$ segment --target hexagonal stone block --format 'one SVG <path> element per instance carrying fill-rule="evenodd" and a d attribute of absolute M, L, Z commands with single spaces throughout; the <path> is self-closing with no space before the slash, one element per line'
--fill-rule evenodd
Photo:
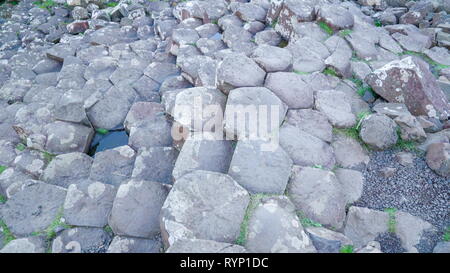
<path fill-rule="evenodd" d="M 256 208 L 251 217 L 248 226 L 248 237 L 245 246 L 250 252 L 263 253 L 314 253 L 316 250 L 309 237 L 305 232 L 295 211 L 295 207 L 287 197 L 283 196 L 271 197 L 263 198 L 260 203 Z"/>
<path fill-rule="evenodd" d="M 110 184 L 115 186 L 119 186 L 123 181 L 128 180 L 131 176 L 136 156 L 136 153 L 130 146 L 126 145 L 115 148 L 103 151 L 96 153 L 90 172 L 89 178 L 92 180 L 102 182 L 106 184 Z"/>
<path fill-rule="evenodd" d="M 104 253 L 108 246 L 111 241 L 111 236 L 105 231 L 101 228 L 76 227 L 71 229 L 65 230 L 54 239 L 52 245 L 52 253 Z"/>
<path fill-rule="evenodd" d="M 307 217 L 324 225 L 336 228 L 341 228 L 343 224 L 345 216 L 345 207 L 347 203 L 335 174 L 332 172 L 315 168 L 305 167 L 294 171 L 288 186 L 288 193 L 297 209 L 303 212 Z"/>
<path fill-rule="evenodd" d="M 190 172 L 197 170 L 201 170 L 225 173 L 228 171 L 231 158 L 233 154 L 233 149 L 231 141 L 221 140 L 215 140 L 215 136 L 210 133 L 200 133 L 196 134 L 191 134 L 185 141 L 175 164 L 173 171 L 173 176 L 175 180 Z"/>
<path fill-rule="evenodd" d="M 292 164 L 293 163 L 288 154 L 279 146 L 272 150 L 265 150 L 263 141 L 238 141 L 237 145 L 232 158 L 228 174 L 238 183 L 252 193 L 262 193 L 283 194 L 290 176 Z"/>
<path fill-rule="evenodd" d="M 172 172 L 178 155 L 178 151 L 174 148 L 170 147 L 151 147 L 149 148 L 143 148 L 139 149 L 133 169 L 132 178 L 136 180 L 144 180 L 162 183 L 167 184 L 172 184 Z"/>
<path fill-rule="evenodd" d="M 47 137 L 45 148 L 48 152 L 58 154 L 64 153 L 79 152 L 87 152 L 94 133 L 93 129 L 83 125 L 79 124 L 70 123 L 61 121 L 56 121 L 45 126 L 45 130 Z"/>
<path fill-rule="evenodd" d="M 147 238 L 151 238 L 160 232 L 159 221 L 160 212 L 169 190 L 165 185 L 157 182 L 138 180 L 130 180 L 123 183 L 118 189 L 109 220 L 110 225 L 115 234 L 134 237 Z"/>
<path fill-rule="evenodd" d="M 47 167 L 42 174 L 41 179 L 47 183 L 56 185 L 67 188 L 70 184 L 75 183 L 79 181 L 89 177 L 90 170 L 92 163 L 93 159 L 87 155 L 82 153 L 69 153 L 67 154 L 59 155 L 54 158 Z"/>
<path fill-rule="evenodd" d="M 29 237 L 25 238 L 15 239 L 11 241 L 0 250 L 0 253 L 45 253 L 46 251 L 46 242 L 44 237 L 42 236 L 32 236 L 34 237 Z"/>
<path fill-rule="evenodd" d="M 170 246 L 180 239 L 202 239 L 211 240 L 228 243 L 233 243 L 238 237 L 240 230 L 240 226 L 244 216 L 249 200 L 249 194 L 228 175 L 205 171 L 194 171 L 179 178 L 175 183 L 167 198 L 161 211 L 161 229 L 163 241 L 166 247 Z"/>
<path fill-rule="evenodd" d="M 86 180 L 77 184 L 71 184 L 68 188 L 66 198 L 64 204 L 64 217 L 67 224 L 77 226 L 103 227 L 108 223 L 108 219 L 116 193 L 116 190 L 114 186 L 108 185 L 96 181 Z"/>
<path fill-rule="evenodd" d="M 223 61 L 218 64 L 217 71 L 216 85 L 220 90 L 226 94 L 228 94 L 230 90 L 241 87 L 249 87 L 262 86 L 264 82 L 265 75 L 266 75 L 265 71 L 258 66 L 253 60 L 241 54 L 229 54 Z"/>
<path fill-rule="evenodd" d="M 3 206 L 1 212 L 2 218 L 5 223 L 10 229 L 13 234 L 17 236 L 27 236 L 33 232 L 37 232 L 42 231 L 48 227 L 56 217 L 63 205 L 66 194 L 66 190 L 60 187 L 40 182 L 33 183 L 29 183 L 23 187 L 10 198 Z"/>

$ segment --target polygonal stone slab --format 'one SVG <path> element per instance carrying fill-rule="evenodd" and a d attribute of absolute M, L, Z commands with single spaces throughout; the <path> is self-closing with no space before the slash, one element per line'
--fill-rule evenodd
<path fill-rule="evenodd" d="M 248 237 L 245 246 L 250 252 L 263 253 L 314 253 L 316 250 L 309 237 L 305 232 L 295 212 L 295 207 L 289 199 L 283 195 L 279 197 L 273 197 L 263 198 L 253 213 L 250 219 L 248 229 Z"/>
<path fill-rule="evenodd" d="M 48 152 L 57 154 L 75 152 L 87 152 L 94 133 L 93 129 L 80 124 L 71 123 L 60 121 L 56 121 L 45 126 L 45 130 L 47 135 L 46 148 Z"/>
<path fill-rule="evenodd" d="M 262 193 L 283 194 L 285 190 L 291 171 L 292 161 L 287 153 L 279 146 L 271 150 L 265 149 L 263 141 L 238 141 L 233 157 L 230 164 L 229 175 L 242 186 L 252 193 Z"/>
<path fill-rule="evenodd" d="M 162 243 L 160 239 L 149 239 L 137 238 L 121 236 L 115 236 L 112 241 L 108 248 L 107 253 L 160 253 L 162 248 Z"/>
<path fill-rule="evenodd" d="M 145 180 L 157 182 L 167 184 L 172 184 L 172 172 L 178 155 L 178 151 L 174 148 L 170 147 L 151 147 L 149 148 L 143 148 L 139 149 L 133 169 L 132 178 L 136 180 Z"/>
<path fill-rule="evenodd" d="M 131 176 L 135 160 L 136 153 L 130 146 L 126 145 L 96 153 L 91 169 L 89 178 L 92 180 L 97 181 L 116 186 L 119 186 L 123 181 L 128 180 Z"/>
<path fill-rule="evenodd" d="M 87 155 L 82 153 L 69 153 L 67 154 L 59 155 L 54 158 L 47 167 L 41 177 L 42 180 L 48 183 L 56 185 L 67 188 L 70 184 L 75 183 L 80 180 L 88 177 L 89 175 L 93 159 Z"/>
<path fill-rule="evenodd" d="M 77 226 L 104 227 L 108 222 L 108 217 L 111 210 L 116 191 L 115 187 L 95 181 L 87 180 L 77 184 L 71 184 L 68 188 L 66 198 L 64 204 L 64 217 L 67 224 Z"/>
<path fill-rule="evenodd" d="M 10 229 L 13 234 L 17 236 L 27 236 L 33 232 L 42 231 L 48 227 L 56 217 L 63 205 L 66 194 L 66 190 L 60 187 L 40 182 L 27 184 L 11 197 L 2 208 L 1 212 L 1 216 L 5 223 Z"/>
<path fill-rule="evenodd" d="M 166 247 L 168 247 L 181 239 L 202 239 L 213 240 L 221 242 L 232 243 L 237 239 L 240 229 L 240 225 L 244 217 L 245 211 L 249 202 L 249 196 L 246 190 L 237 184 L 231 177 L 223 174 L 205 171 L 195 171 L 185 175 L 177 180 L 167 198 L 161 211 L 161 228 L 163 241 Z"/>
<path fill-rule="evenodd" d="M 160 232 L 159 221 L 159 217 L 161 209 L 168 193 L 168 188 L 161 183 L 141 180 L 131 180 L 123 183 L 118 189 L 109 220 L 110 225 L 115 234 L 134 237 L 147 238 L 151 238 Z"/>
<path fill-rule="evenodd" d="M 111 241 L 111 236 L 105 231 L 101 228 L 76 227 L 71 229 L 65 230 L 54 239 L 52 245 L 52 253 L 104 253 L 108 246 Z"/>
<path fill-rule="evenodd" d="M 241 246 L 233 244 L 228 243 L 224 243 L 210 240 L 194 239 L 184 239 L 182 240 L 178 240 L 167 249 L 166 253 L 245 253 L 247 252 L 245 248 Z"/>

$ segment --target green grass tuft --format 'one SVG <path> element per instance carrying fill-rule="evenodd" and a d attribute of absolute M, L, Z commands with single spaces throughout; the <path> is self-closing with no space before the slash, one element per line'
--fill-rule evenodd
<path fill-rule="evenodd" d="M 369 150 L 369 146 L 361 140 L 360 135 L 359 135 L 361 127 L 362 121 L 368 116 L 372 114 L 372 113 L 367 111 L 363 111 L 359 113 L 358 113 L 356 117 L 356 123 L 353 127 L 349 128 L 342 129 L 340 128 L 333 128 L 333 133 L 337 134 L 341 134 L 354 139 L 358 141 L 366 150 Z"/>
<path fill-rule="evenodd" d="M 445 242 L 449 242 L 450 240 L 450 225 L 448 228 L 447 226 L 445 233 L 444 231 L 443 239 Z"/>
<path fill-rule="evenodd" d="M 338 75 L 335 69 L 331 67 L 328 67 L 324 69 L 322 73 L 329 76 L 333 76 L 338 77 Z"/>
<path fill-rule="evenodd" d="M 317 23 L 321 29 L 325 31 L 328 35 L 333 35 L 334 31 L 333 30 L 327 23 L 321 21 Z"/>
<path fill-rule="evenodd" d="M 397 209 L 393 208 L 386 208 L 384 211 L 389 214 L 388 227 L 388 231 L 391 233 L 395 233 L 396 229 L 396 219 L 395 215 L 397 211 Z"/>
<path fill-rule="evenodd" d="M 0 174 L 4 172 L 8 167 L 6 166 L 0 165 Z"/>
<path fill-rule="evenodd" d="M 42 153 L 44 158 L 48 163 L 52 161 L 56 156 L 55 154 L 52 154 L 46 151 L 45 151 L 43 152 Z"/>
<path fill-rule="evenodd" d="M 109 131 L 107 129 L 99 128 L 97 129 L 96 130 L 96 131 L 98 134 L 105 135 L 109 133 Z"/>
<path fill-rule="evenodd" d="M 116 7 L 118 4 L 118 2 L 109 2 L 105 4 L 107 5 L 105 6 L 110 7 Z"/>
<path fill-rule="evenodd" d="M 2 219 L 0 219 L 0 228 L 2 232 L 3 236 L 3 242 L 5 245 L 9 243 L 11 241 L 15 239 L 16 239 L 14 235 L 12 233 L 8 227 Z"/>
<path fill-rule="evenodd" d="M 6 203 L 7 199 L 5 196 L 1 195 L 0 196 L 0 204 L 2 204 Z"/>
<path fill-rule="evenodd" d="M 48 241 L 49 241 L 53 240 L 56 236 L 56 229 L 59 227 L 63 227 L 61 228 L 67 229 L 71 228 L 71 226 L 66 224 L 61 220 L 63 215 L 63 209 L 61 208 L 55 218 L 47 228 L 42 232 L 37 232 L 36 234 L 40 235 L 41 234 L 45 234 L 46 237 Z"/>
<path fill-rule="evenodd" d="M 353 253 L 354 249 L 353 245 L 345 245 L 341 247 L 339 252 L 342 253 Z"/>
<path fill-rule="evenodd" d="M 339 33 L 340 36 L 343 37 L 350 35 L 353 31 L 350 29 L 343 29 L 345 30 L 341 30 Z"/>
<path fill-rule="evenodd" d="M 311 73 L 296 70 L 293 70 L 294 73 L 301 75 L 307 75 Z"/>
<path fill-rule="evenodd" d="M 307 217 L 306 217 L 304 213 L 298 210 L 297 215 L 299 218 L 301 224 L 304 228 L 309 227 L 322 227 L 322 225 L 320 223 L 316 222 L 313 220 Z"/>
<path fill-rule="evenodd" d="M 382 24 L 380 20 L 376 19 L 375 21 L 374 19 L 374 25 L 377 27 L 382 27 Z"/>
<path fill-rule="evenodd" d="M 22 143 L 20 143 L 16 145 L 16 149 L 20 151 L 24 151 L 26 149 L 26 145 Z"/>

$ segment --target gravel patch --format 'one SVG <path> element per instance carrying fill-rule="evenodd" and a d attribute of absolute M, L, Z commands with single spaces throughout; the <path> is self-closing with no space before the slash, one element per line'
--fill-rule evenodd
<path fill-rule="evenodd" d="M 387 208 L 393 208 L 404 211 L 421 218 L 429 222 L 441 231 L 450 225 L 450 219 L 448 205 L 450 201 L 449 195 L 450 191 L 450 180 L 439 176 L 432 171 L 427 165 L 423 157 L 416 157 L 412 166 L 405 167 L 396 162 L 395 155 L 398 151 L 390 150 L 385 151 L 377 151 L 371 153 L 371 160 L 366 171 L 364 173 L 365 179 L 363 193 L 361 198 L 354 205 L 380 210 Z M 380 170 L 387 167 L 397 169 L 393 176 L 386 178 L 380 175 Z"/>
<path fill-rule="evenodd" d="M 379 242 L 381 247 L 381 251 L 384 253 L 402 253 L 407 251 L 401 246 L 401 242 L 400 238 L 393 233 L 389 232 L 386 232 L 379 235 L 375 238 L 375 241 Z"/>

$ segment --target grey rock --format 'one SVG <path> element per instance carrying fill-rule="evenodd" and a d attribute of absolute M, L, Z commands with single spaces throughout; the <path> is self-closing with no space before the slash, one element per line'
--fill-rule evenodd
<path fill-rule="evenodd" d="M 100 228 L 75 227 L 64 231 L 60 234 L 53 240 L 52 247 L 52 253 L 101 253 L 105 252 L 111 240 L 110 235 L 102 229 Z"/>
<path fill-rule="evenodd" d="M 131 176 L 136 156 L 136 152 L 129 146 L 125 145 L 96 153 L 93 163 L 91 167 L 89 178 L 94 181 L 97 181 L 115 186 L 119 186 L 123 181 L 128 180 Z"/>
<path fill-rule="evenodd" d="M 338 168 L 335 172 L 338 181 L 342 188 L 341 189 L 346 199 L 347 205 L 355 202 L 362 196 L 363 192 L 364 176 L 360 171 Z"/>
<path fill-rule="evenodd" d="M 311 240 L 304 230 L 295 212 L 295 207 L 289 199 L 283 195 L 279 197 L 273 197 L 263 198 L 260 203 L 256 208 L 250 218 L 248 225 L 248 237 L 245 246 L 249 252 L 258 253 L 314 253 L 316 250 Z"/>
<path fill-rule="evenodd" d="M 364 170 L 369 162 L 370 160 L 368 153 L 361 145 L 358 141 L 342 134 L 337 134 L 332 144 L 333 149 L 336 160 L 336 164 L 344 168 L 354 169 L 359 170 Z"/>
<path fill-rule="evenodd" d="M 231 178 L 227 175 L 205 171 L 194 171 L 182 177 L 176 181 L 165 202 L 161 212 L 161 229 L 163 241 L 166 247 L 170 246 L 180 239 L 199 239 L 214 240 L 220 242 L 231 243 L 235 241 L 239 235 L 240 225 L 244 217 L 245 211 L 249 202 L 249 194 Z"/>
<path fill-rule="evenodd" d="M 258 64 L 267 72 L 271 72 L 284 71 L 290 67 L 292 63 L 292 55 L 288 49 L 276 47 L 265 44 L 257 47 L 251 56 L 255 61 Z"/>
<path fill-rule="evenodd" d="M 247 57 L 243 55 L 237 54 L 232 54 L 219 63 L 217 69 L 217 77 L 216 84 L 219 89 L 223 92 L 227 94 L 233 89 L 241 87 L 250 87 L 261 86 L 263 85 L 266 74 L 254 61 Z"/>
<path fill-rule="evenodd" d="M 450 176 L 450 143 L 433 143 L 428 146 L 426 157 L 426 161 L 429 167 L 438 174 L 442 176 L 446 177 Z"/>
<path fill-rule="evenodd" d="M 292 125 L 309 134 L 321 139 L 322 140 L 329 143 L 332 139 L 332 127 L 327 118 L 324 114 L 318 111 L 309 109 L 303 109 L 299 110 L 290 110 L 287 112 L 286 121 L 287 123 Z"/>
<path fill-rule="evenodd" d="M 352 112 L 351 106 L 346 94 L 340 91 L 330 90 L 323 90 L 317 92 L 315 96 L 315 108 L 319 111 L 326 115 L 331 124 L 335 127 L 342 128 L 349 128 L 355 125 L 356 121 L 356 117 Z"/>
<path fill-rule="evenodd" d="M 110 185 L 95 181 L 90 180 L 86 180 L 80 183 L 69 185 L 64 205 L 64 217 L 67 224 L 76 226 L 103 227 L 108 223 L 108 217 L 111 210 L 116 191 L 115 187 Z"/>
<path fill-rule="evenodd" d="M 308 108 L 312 108 L 314 101 L 313 93 L 313 89 L 308 84 L 303 81 L 301 76 L 294 73 L 288 72 L 278 72 L 276 73 L 270 73 L 268 74 L 264 85 L 280 98 L 283 102 L 287 104 L 289 108 L 294 109 L 302 108 L 303 109 Z"/>
<path fill-rule="evenodd" d="M 172 173 L 178 154 L 177 149 L 170 147 L 151 147 L 149 148 L 143 148 L 139 149 L 134 166 L 132 177 L 135 180 L 145 180 L 167 184 L 172 184 Z"/>
<path fill-rule="evenodd" d="M 161 183 L 141 180 L 130 180 L 123 183 L 118 189 L 109 220 L 110 225 L 115 234 L 134 237 L 147 238 L 151 238 L 160 232 L 159 223 L 159 217 L 161 208 L 168 193 L 168 188 Z"/>
<path fill-rule="evenodd" d="M 51 184 L 67 188 L 70 184 L 79 182 L 78 181 L 89 177 L 90 170 L 92 163 L 93 159 L 86 154 L 80 153 L 74 152 L 76 153 L 69 153 L 56 156 L 50 163 L 44 171 L 41 177 L 42 180 L 50 184 Z"/>
<path fill-rule="evenodd" d="M 66 190 L 60 187 L 40 182 L 26 184 L 12 196 L 8 200 L 3 206 L 1 211 L 2 219 L 14 235 L 19 236 L 27 236 L 33 232 L 37 232 L 45 230 L 57 216 L 60 210 L 63 205 L 66 194 Z M 42 196 L 46 196 L 46 198 L 42 198 Z"/>
<path fill-rule="evenodd" d="M 181 239 L 183 240 L 178 240 L 174 243 L 167 249 L 166 253 L 245 253 L 247 252 L 245 248 L 241 246 L 228 243 L 224 243 L 210 240 L 196 239 Z"/>
<path fill-rule="evenodd" d="M 175 164 L 173 171 L 173 176 L 175 180 L 190 172 L 197 170 L 202 170 L 223 173 L 227 173 L 229 168 L 230 162 L 233 155 L 233 149 L 231 141 L 223 140 L 216 140 L 214 134 L 203 132 L 205 133 L 192 134 L 185 141 Z"/>
<path fill-rule="evenodd" d="M 379 114 L 372 114 L 362 120 L 360 132 L 360 136 L 363 141 L 370 146 L 375 149 L 381 150 L 386 149 L 392 146 L 397 143 L 398 137 L 396 130 L 397 126 L 394 121 L 385 115 Z"/>
<path fill-rule="evenodd" d="M 337 179 L 336 175 L 332 172 L 315 168 L 305 167 L 294 171 L 288 186 L 288 194 L 298 210 L 303 212 L 305 216 L 324 225 L 333 227 L 338 229 L 342 227 L 345 217 L 346 198 L 342 192 L 341 187 Z"/>
<path fill-rule="evenodd" d="M 110 244 L 108 248 L 107 253 L 160 253 L 162 247 L 162 242 L 158 239 L 147 239 L 130 237 L 120 236 L 115 236 Z"/>
<path fill-rule="evenodd" d="M 11 241 L 3 247 L 0 251 L 0 253 L 45 253 L 46 251 L 46 243 L 44 238 L 42 237 L 36 236 L 34 237 L 29 237 L 25 238 L 15 239 Z"/>
<path fill-rule="evenodd" d="M 321 227 L 307 227 L 306 232 L 309 236 L 312 242 L 318 253 L 340 253 L 341 248 L 344 246 L 352 245 L 352 241 L 341 233 L 334 231 Z"/>
<path fill-rule="evenodd" d="M 238 183 L 252 193 L 261 193 L 280 194 L 284 193 L 291 171 L 292 161 L 287 153 L 279 146 L 274 149 L 268 150 L 264 145 L 264 141 L 257 141 L 251 140 L 249 141 L 238 141 L 237 145 L 232 158 L 228 174 Z"/>

